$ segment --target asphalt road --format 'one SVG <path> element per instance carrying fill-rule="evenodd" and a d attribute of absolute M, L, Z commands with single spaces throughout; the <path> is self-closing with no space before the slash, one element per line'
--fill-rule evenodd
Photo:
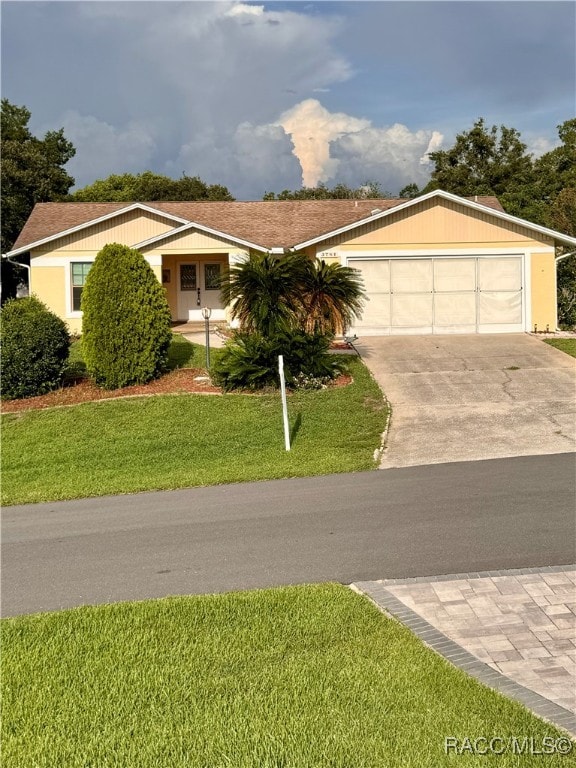
<path fill-rule="evenodd" d="M 89 604 L 181 594 L 203 593 L 330 580 L 345 582 L 469 572 L 483 570 L 568 564 L 576 562 L 576 478 L 574 454 L 549 455 L 412 467 L 380 471 L 140 494 L 5 508 L 2 525 L 2 613 L 6 616 Z"/>

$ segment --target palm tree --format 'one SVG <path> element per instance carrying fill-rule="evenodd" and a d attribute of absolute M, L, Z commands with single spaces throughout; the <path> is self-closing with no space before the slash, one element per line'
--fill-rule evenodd
<path fill-rule="evenodd" d="M 312 259 L 300 259 L 300 278 L 299 315 L 301 327 L 308 333 L 333 334 L 343 334 L 352 323 L 354 317 L 361 313 L 365 297 L 362 278 L 357 270 L 334 263 L 329 264 L 322 260 Z"/>
<path fill-rule="evenodd" d="M 310 259 L 303 255 L 292 252 L 280 256 L 253 254 L 245 261 L 230 269 L 222 282 L 221 291 L 223 302 L 231 305 L 231 315 L 233 319 L 238 319 L 243 329 L 250 332 L 255 331 L 269 338 L 279 332 L 300 328 L 306 332 L 332 335 L 344 333 L 356 315 L 362 311 L 364 295 L 362 279 L 358 271 L 338 264 L 328 264 L 322 260 Z"/>
<path fill-rule="evenodd" d="M 221 285 L 221 295 L 223 303 L 231 305 L 231 318 L 239 320 L 242 329 L 251 332 L 256 331 L 267 337 L 294 327 L 296 320 L 294 297 L 297 293 L 299 271 L 296 267 L 295 258 L 265 254 L 251 253 L 248 259 L 229 269 L 223 278 Z"/>

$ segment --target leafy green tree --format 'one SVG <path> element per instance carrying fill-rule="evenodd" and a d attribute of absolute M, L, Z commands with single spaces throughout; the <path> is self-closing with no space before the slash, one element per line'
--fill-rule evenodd
<path fill-rule="evenodd" d="M 572 328 L 576 327 L 576 254 L 560 260 L 557 265 L 557 278 L 558 322 L 561 327 Z"/>
<path fill-rule="evenodd" d="M 0 119 L 2 160 L 1 169 L 2 206 L 1 239 L 2 252 L 9 251 L 36 203 L 63 200 L 75 180 L 62 167 L 75 155 L 75 148 L 64 136 L 63 129 L 47 132 L 42 140 L 33 136 L 28 127 L 31 114 L 27 107 L 14 105 L 2 98 Z"/>
<path fill-rule="evenodd" d="M 168 348 L 171 340 L 171 316 L 164 290 L 141 253 L 126 246 L 114 243 L 106 245 L 98 254 L 88 274 L 82 294 L 81 305 L 83 314 L 82 331 L 82 350 L 88 373 L 102 388 L 111 389 L 145 383 L 157 377 L 166 370 Z"/>
<path fill-rule="evenodd" d="M 417 184 L 411 182 L 401 189 L 399 193 L 399 197 L 403 199 L 413 199 L 417 197 L 423 193 L 419 188 Z"/>
<path fill-rule="evenodd" d="M 2 309 L 0 338 L 2 347 L 2 397 L 14 399 L 36 396 L 50 391 L 58 387 L 61 383 L 69 352 L 70 339 L 65 323 L 34 296 L 8 300 Z"/>
<path fill-rule="evenodd" d="M 149 170 L 139 174 L 130 174 L 112 175 L 105 179 L 95 181 L 94 183 L 74 192 L 69 198 L 74 201 L 93 202 L 182 201 L 230 201 L 234 200 L 228 189 L 221 185 L 208 185 L 197 176 L 191 177 L 184 174 L 181 178 L 176 180 L 163 175 L 155 174 Z"/>
<path fill-rule="evenodd" d="M 356 188 L 350 187 L 342 183 L 336 184 L 332 189 L 321 183 L 316 187 L 304 187 L 299 190 L 284 190 L 280 193 L 266 192 L 263 198 L 265 200 L 309 200 L 314 199 L 319 200 L 342 199 L 380 199 L 394 197 L 391 193 L 382 190 L 380 184 L 375 181 L 366 181 L 364 184 Z"/>
<path fill-rule="evenodd" d="M 482 117 L 476 121 L 471 129 L 457 135 L 454 146 L 447 150 L 440 150 L 429 154 L 435 165 L 429 184 L 424 188 L 424 192 L 440 189 L 465 197 L 475 195 L 495 195 L 501 198 L 505 208 L 505 196 L 518 188 L 531 184 L 534 178 L 533 164 L 531 155 L 527 153 L 525 144 L 521 141 L 519 132 L 513 128 L 492 126 L 489 130 Z"/>

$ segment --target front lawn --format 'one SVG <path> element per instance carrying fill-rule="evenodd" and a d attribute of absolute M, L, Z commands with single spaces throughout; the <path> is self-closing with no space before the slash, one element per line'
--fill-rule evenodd
<path fill-rule="evenodd" d="M 422 768 L 458 765 L 518 766 L 520 758 L 509 748 L 501 755 L 446 755 L 444 738 L 532 739 L 537 746 L 545 736 L 559 738 L 561 734 L 514 702 L 482 686 L 426 648 L 404 626 L 380 613 L 367 599 L 342 586 L 328 584 L 81 608 L 55 613 L 3 620 L 3 765 L 7 767 L 68 768 L 118 766 L 125 768 L 316 768 L 321 766 L 347 768 Z M 546 766 L 575 765 L 558 755 L 545 757 Z M 543 757 L 522 755 L 521 766 L 541 766 Z"/>
<path fill-rule="evenodd" d="M 576 357 L 576 338 L 553 338 L 543 340 L 548 344 L 560 350 L 573 357 Z"/>
<path fill-rule="evenodd" d="M 374 451 L 378 448 L 388 413 L 380 391 L 360 359 L 350 358 L 350 371 L 354 378 L 352 385 L 290 395 L 288 407 L 293 438 L 292 452 L 284 451 L 280 395 L 169 395 L 96 402 L 63 408 L 5 414 L 2 418 L 2 499 L 4 504 L 13 504 L 234 482 L 374 469 Z"/>

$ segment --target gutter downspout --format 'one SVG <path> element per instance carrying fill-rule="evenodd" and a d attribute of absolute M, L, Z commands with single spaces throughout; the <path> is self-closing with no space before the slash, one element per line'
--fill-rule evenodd
<path fill-rule="evenodd" d="M 576 255 L 576 251 L 573 251 L 568 253 L 555 257 L 556 264 L 557 263 L 563 260 L 568 257 Z"/>
<path fill-rule="evenodd" d="M 17 267 L 25 268 L 28 272 L 28 287 L 29 295 L 31 295 L 31 266 L 26 264 L 22 264 L 14 261 L 6 254 L 2 254 L 1 258 L 6 260 L 9 263 Z M 1 296 L 1 284 L 0 282 L 0 298 Z"/>

